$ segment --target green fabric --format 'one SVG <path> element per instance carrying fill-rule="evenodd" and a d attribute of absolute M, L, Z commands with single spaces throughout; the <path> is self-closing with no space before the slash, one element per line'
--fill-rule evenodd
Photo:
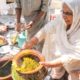
<path fill-rule="evenodd" d="M 13 80 L 26 80 L 24 79 L 20 76 L 19 75 L 16 71 L 15 67 L 13 65 L 12 68 L 12 76 Z"/>

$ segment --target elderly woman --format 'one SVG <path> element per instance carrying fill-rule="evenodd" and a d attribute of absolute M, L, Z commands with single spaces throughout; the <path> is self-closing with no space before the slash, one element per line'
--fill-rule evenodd
<path fill-rule="evenodd" d="M 62 20 L 59 20 L 58 18 L 57 25 L 56 27 L 54 24 L 54 26 L 56 30 L 56 44 L 58 52 L 61 53 L 60 57 L 52 61 L 46 62 L 41 62 L 39 63 L 47 67 L 56 67 L 63 66 L 69 74 L 69 79 L 72 80 L 78 80 L 80 79 L 80 75 L 79 70 L 80 72 L 80 0 L 63 0 L 62 16 Z"/>

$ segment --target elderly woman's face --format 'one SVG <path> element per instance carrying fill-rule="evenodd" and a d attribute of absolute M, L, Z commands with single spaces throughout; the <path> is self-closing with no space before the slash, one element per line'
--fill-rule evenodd
<path fill-rule="evenodd" d="M 73 14 L 71 9 L 70 11 L 70 9 L 64 2 L 63 7 L 62 14 L 65 21 L 68 27 L 69 26 L 70 27 L 72 23 L 73 19 Z"/>

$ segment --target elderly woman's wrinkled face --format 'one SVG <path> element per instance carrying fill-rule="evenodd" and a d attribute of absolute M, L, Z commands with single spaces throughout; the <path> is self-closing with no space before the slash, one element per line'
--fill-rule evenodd
<path fill-rule="evenodd" d="M 62 13 L 64 19 L 66 23 L 68 28 L 70 28 L 71 25 L 73 20 L 73 13 L 71 9 L 70 11 L 70 9 L 64 2 L 63 6 Z"/>

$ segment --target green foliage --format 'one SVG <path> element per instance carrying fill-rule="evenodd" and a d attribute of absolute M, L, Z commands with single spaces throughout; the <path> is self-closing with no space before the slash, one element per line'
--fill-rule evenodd
<path fill-rule="evenodd" d="M 12 76 L 13 80 L 26 80 L 22 78 L 17 72 L 15 67 L 13 65 L 12 68 Z"/>

